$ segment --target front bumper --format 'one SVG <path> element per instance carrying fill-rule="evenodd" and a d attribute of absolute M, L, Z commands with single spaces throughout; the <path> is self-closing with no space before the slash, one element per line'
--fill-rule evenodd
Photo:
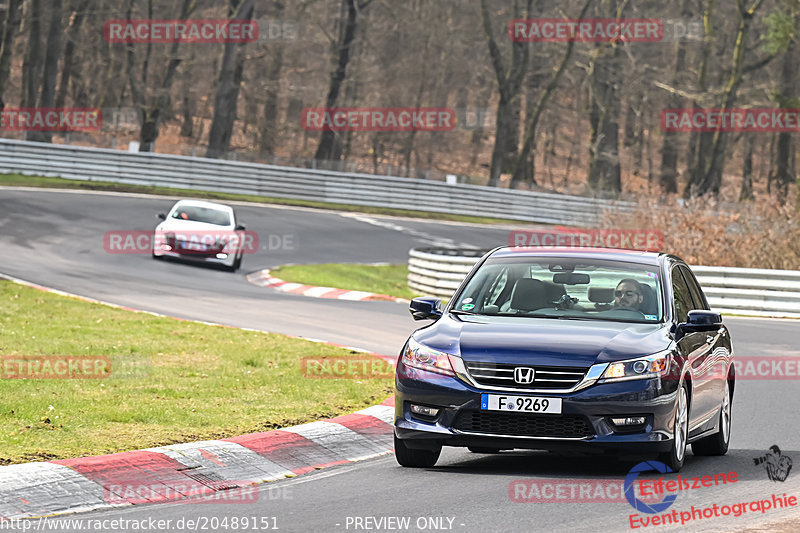
<path fill-rule="evenodd" d="M 395 434 L 411 448 L 431 448 L 439 446 L 470 446 L 505 449 L 513 448 L 651 455 L 671 450 L 674 409 L 678 384 L 675 380 L 648 379 L 596 384 L 575 392 L 558 394 L 509 392 L 481 389 L 458 379 L 411 368 L 399 363 L 396 381 L 395 412 Z M 556 398 L 562 398 L 562 414 L 536 414 L 481 410 L 481 393 Z M 645 423 L 631 428 L 616 427 L 609 418 L 620 416 L 645 416 Z M 411 403 L 440 409 L 436 417 L 427 417 L 411 413 Z"/>
<path fill-rule="evenodd" d="M 236 259 L 236 253 L 226 249 L 222 246 L 213 246 L 206 250 L 183 250 L 179 248 L 179 244 L 171 240 L 164 240 L 156 237 L 152 255 L 155 257 L 166 257 L 178 259 L 191 262 L 223 265 L 228 266 L 232 266 Z M 217 257 L 218 254 L 224 254 L 226 257 Z"/>

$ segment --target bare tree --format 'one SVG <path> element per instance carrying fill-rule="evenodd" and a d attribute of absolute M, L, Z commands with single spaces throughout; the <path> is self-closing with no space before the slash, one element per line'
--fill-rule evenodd
<path fill-rule="evenodd" d="M 500 49 L 494 36 L 492 21 L 486 0 L 481 0 L 481 14 L 483 30 L 485 34 L 498 86 L 499 96 L 497 108 L 497 121 L 488 186 L 497 186 L 502 172 L 514 172 L 510 166 L 516 160 L 518 151 L 518 136 L 520 105 L 520 89 L 528 67 L 529 47 L 528 43 L 521 40 L 512 41 L 512 53 L 510 66 L 506 68 Z M 513 0 L 513 18 L 517 19 L 523 16 L 520 0 Z M 524 18 L 530 18 L 532 0 L 526 0 L 524 14 Z"/>
<path fill-rule="evenodd" d="M 332 108 L 336 106 L 342 85 L 346 77 L 348 64 L 351 58 L 351 49 L 355 36 L 360 13 L 368 7 L 372 0 L 342 0 L 338 28 L 337 38 L 332 44 L 334 60 L 326 100 L 326 108 Z M 320 141 L 316 151 L 315 160 L 338 160 L 341 154 L 341 145 L 337 145 L 335 132 L 326 129 L 321 135 Z"/>
<path fill-rule="evenodd" d="M 59 58 L 61 54 L 62 8 L 62 0 L 51 0 L 50 9 L 51 18 L 49 24 L 44 65 L 44 73 L 39 100 L 39 108 L 51 108 L 54 104 Z M 32 132 L 31 139 L 40 142 L 52 142 L 52 134 L 49 130 L 39 132 Z"/>
<path fill-rule="evenodd" d="M 243 76 L 244 66 L 243 43 L 238 44 L 230 42 L 225 45 L 217 86 L 217 90 L 214 106 L 214 113 L 210 130 L 206 157 L 218 158 L 228 151 L 235 120 L 239 91 Z M 246 20 L 253 18 L 254 8 L 254 0 L 230 0 L 229 9 L 229 18 L 236 20 Z"/>
<path fill-rule="evenodd" d="M 774 12 L 771 18 L 773 29 L 770 33 L 772 40 L 770 47 L 772 52 L 780 52 L 782 56 L 780 67 L 780 76 L 774 97 L 781 108 L 790 109 L 800 107 L 798 99 L 800 92 L 797 87 L 797 33 L 800 28 L 800 0 L 784 0 L 784 10 Z M 788 194 L 789 186 L 796 181 L 791 163 L 792 147 L 792 132 L 782 131 L 777 134 L 776 149 L 774 159 L 773 171 L 769 181 L 774 184 L 779 199 L 784 202 L 788 201 Z"/>
<path fill-rule="evenodd" d="M 149 42 L 146 48 L 145 57 L 140 71 L 141 83 L 137 80 L 135 68 L 135 44 L 127 44 L 127 63 L 126 67 L 128 80 L 132 98 L 139 111 L 141 123 L 140 136 L 140 151 L 145 152 L 153 151 L 155 141 L 158 136 L 160 123 L 170 104 L 170 91 L 181 59 L 178 55 L 180 43 L 176 40 L 169 48 L 169 59 L 159 85 L 156 83 L 156 94 L 149 98 L 146 92 L 149 85 L 148 75 L 152 50 Z M 183 0 L 178 19 L 187 19 L 196 7 L 196 0 Z M 148 18 L 152 19 L 153 9 L 152 0 L 148 0 Z M 127 18 L 132 19 L 132 6 L 133 0 L 129 1 L 127 13 Z"/>
<path fill-rule="evenodd" d="M 70 5 L 71 14 L 69 18 L 69 25 L 66 34 L 66 43 L 64 47 L 64 52 L 61 76 L 55 102 L 55 107 L 59 108 L 64 106 L 71 76 L 76 65 L 75 56 L 75 49 L 78 44 L 79 33 L 91 0 L 71 0 Z"/>
<path fill-rule="evenodd" d="M 9 0 L 5 18 L 2 21 L 2 30 L 0 30 L 0 112 L 5 106 L 5 100 L 4 96 L 9 78 L 12 53 L 15 36 L 19 26 L 20 20 L 22 0 Z"/>

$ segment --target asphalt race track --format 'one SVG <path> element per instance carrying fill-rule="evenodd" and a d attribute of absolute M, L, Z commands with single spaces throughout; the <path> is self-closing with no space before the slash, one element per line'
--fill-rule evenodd
<path fill-rule="evenodd" d="M 355 302 L 304 297 L 257 287 L 245 281 L 246 273 L 287 263 L 360 262 L 406 262 L 409 248 L 442 245 L 490 247 L 507 243 L 508 228 L 464 225 L 286 207 L 243 205 L 236 207 L 241 222 L 258 234 L 262 249 L 245 257 L 240 272 L 234 273 L 170 261 L 155 261 L 147 254 L 109 254 L 103 248 L 103 235 L 109 230 L 153 230 L 157 213 L 167 211 L 174 199 L 113 194 L 6 188 L 0 190 L 0 273 L 61 290 L 114 303 L 175 316 L 321 339 L 394 356 L 416 325 L 404 305 L 391 302 Z M 477 455 L 461 449 L 445 449 L 436 468 L 417 470 L 400 468 L 391 456 L 336 467 L 261 486 L 258 500 L 247 505 L 171 504 L 129 507 L 77 515 L 77 519 L 171 520 L 174 531 L 204 530 L 200 527 L 175 529 L 179 520 L 199 520 L 210 531 L 234 531 L 219 524 L 223 518 L 272 517 L 261 524 L 282 531 L 633 531 L 629 517 L 635 510 L 627 503 L 531 503 L 514 501 L 513 480 L 561 483 L 610 478 L 622 481 L 634 462 L 534 452 L 508 452 L 496 455 Z M 795 469 L 784 482 L 772 482 L 754 460 L 776 443 L 787 456 L 800 462 L 800 400 L 796 381 L 748 381 L 737 381 L 730 452 L 724 457 L 688 457 L 681 477 L 703 476 L 736 470 L 739 482 L 681 493 L 672 508 L 680 512 L 695 507 L 738 503 L 784 495 L 800 495 L 800 474 Z M 800 335 L 796 321 L 726 317 L 734 342 L 734 356 L 798 355 Z M 741 515 L 692 520 L 683 525 L 638 527 L 647 531 L 719 531 L 742 530 L 792 518 L 800 524 L 800 513 L 798 507 L 778 512 L 749 511 Z M 282 239 L 293 244 L 285 249 L 268 249 Z M 62 525 L 62 531 L 80 530 Z"/>

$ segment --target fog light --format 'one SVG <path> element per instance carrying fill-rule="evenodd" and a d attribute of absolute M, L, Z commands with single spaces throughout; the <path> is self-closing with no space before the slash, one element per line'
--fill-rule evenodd
<path fill-rule="evenodd" d="M 636 417 L 611 418 L 612 423 L 617 426 L 621 426 L 640 425 L 645 423 L 646 418 L 643 416 L 634 416 Z"/>
<path fill-rule="evenodd" d="M 221 259 L 226 259 L 228 256 L 228 254 L 224 253 L 217 253 L 216 256 L 216 258 Z"/>
<path fill-rule="evenodd" d="M 172 249 L 172 248 L 170 245 L 166 244 L 163 245 L 162 246 L 162 250 L 167 251 L 171 251 Z"/>
<path fill-rule="evenodd" d="M 435 408 L 424 406 L 411 404 L 410 409 L 412 413 L 424 416 L 433 417 L 437 416 L 439 412 L 440 408 Z"/>

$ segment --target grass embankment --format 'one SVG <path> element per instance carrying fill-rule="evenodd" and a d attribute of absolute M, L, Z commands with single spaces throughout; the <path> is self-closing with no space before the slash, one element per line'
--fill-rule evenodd
<path fill-rule="evenodd" d="M 360 291 L 364 291 L 410 299 L 420 295 L 411 290 L 407 285 L 408 266 L 404 264 L 396 265 L 335 264 L 334 264 L 315 264 L 311 265 L 297 265 L 283 266 L 269 271 L 272 275 L 286 281 L 316 286 L 321 286 Z"/>
<path fill-rule="evenodd" d="M 302 200 L 298 199 L 280 198 L 240 194 L 236 194 L 164 187 L 133 185 L 99 181 L 90 181 L 11 174 L 0 174 L 0 186 L 17 186 L 111 191 L 210 199 L 210 200 L 235 201 L 296 206 L 373 214 L 379 214 L 438 220 L 486 224 L 515 222 L 510 220 L 492 218 L 387 208 Z"/>
<path fill-rule="evenodd" d="M 278 335 L 212 326 L 137 313 L 47 293 L 0 279 L 0 355 L 110 356 L 112 371 L 106 379 L 0 379 L 0 464 L 102 454 L 196 440 L 229 437 L 250 432 L 263 431 L 347 413 L 382 401 L 392 393 L 392 379 L 312 379 L 303 377 L 300 359 L 306 357 L 351 355 L 347 350 Z"/>

